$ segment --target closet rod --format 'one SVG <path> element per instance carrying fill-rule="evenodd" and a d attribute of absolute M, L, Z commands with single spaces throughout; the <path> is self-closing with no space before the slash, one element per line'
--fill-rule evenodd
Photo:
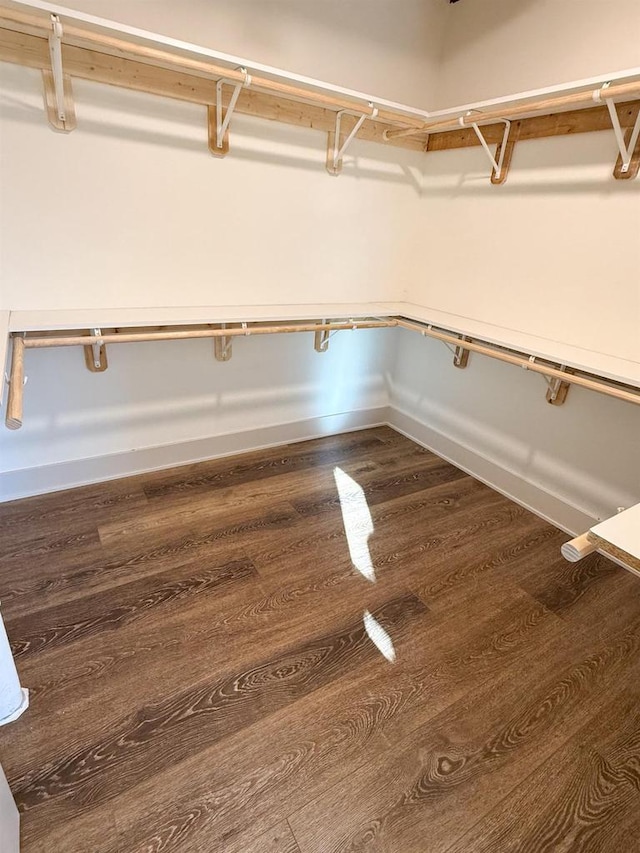
<path fill-rule="evenodd" d="M 25 333 L 12 333 L 12 359 L 6 419 L 8 429 L 19 429 L 23 424 L 24 350 L 30 348 L 51 348 L 61 346 L 89 346 L 93 344 L 103 344 L 174 340 L 201 338 L 233 337 L 285 333 L 329 331 L 399 327 L 442 341 L 447 344 L 484 355 L 563 382 L 580 386 L 636 405 L 640 404 L 640 392 L 623 387 L 576 372 L 537 361 L 535 356 L 530 356 L 484 341 L 470 339 L 401 317 L 390 317 L 383 319 L 372 319 L 332 322 L 253 326 L 243 323 L 234 327 L 197 329 L 154 332 L 107 333 L 99 335 L 70 334 L 65 336 L 56 335 L 27 337 Z"/>
<path fill-rule="evenodd" d="M 319 331 L 328 330 L 334 331 L 376 328 L 384 328 L 397 325 L 395 320 L 354 320 L 350 321 L 317 323 L 307 323 L 295 325 L 286 325 L 252 326 L 246 323 L 238 327 L 229 327 L 217 329 L 196 329 L 160 332 L 108 333 L 99 336 L 93 335 L 80 335 L 32 337 L 23 338 L 25 348 L 46 348 L 82 345 L 86 346 L 99 343 L 107 344 L 204 338 L 226 337 Z"/>
<path fill-rule="evenodd" d="M 24 338 L 20 336 L 13 336 L 12 356 L 6 415 L 6 425 L 9 429 L 16 430 L 22 426 L 23 410 L 24 364 Z"/>
<path fill-rule="evenodd" d="M 287 325 L 251 326 L 247 323 L 242 323 L 240 327 L 213 329 L 195 329 L 180 331 L 129 333 L 120 334 L 108 333 L 100 336 L 92 335 L 71 335 L 64 337 L 26 337 L 24 333 L 13 333 L 12 338 L 12 358 L 7 409 L 5 422 L 8 429 L 17 430 L 22 426 L 23 417 L 24 361 L 24 350 L 28 348 L 47 348 L 63 346 L 122 343 L 141 341 L 154 341 L 243 336 L 284 333 L 351 330 L 392 327 L 398 325 L 393 318 L 382 320 L 354 320 L 346 322 L 304 323 L 296 325 Z"/>
<path fill-rule="evenodd" d="M 628 402 L 640 405 L 640 389 L 636 392 L 626 390 L 596 379 L 591 378 L 567 371 L 535 361 L 535 356 L 527 357 L 514 351 L 509 352 L 485 342 L 478 343 L 434 328 L 432 326 L 397 318 L 397 326 L 414 331 L 419 331 L 424 335 L 470 351 L 479 353 L 542 375 L 586 388 Z"/>
<path fill-rule="evenodd" d="M 401 138 L 422 132 L 435 133 L 458 130 L 472 126 L 472 122 L 485 124 L 502 120 L 513 120 L 539 114 L 555 113 L 573 109 L 595 107 L 607 100 L 631 101 L 640 97 L 640 81 L 631 81 L 608 86 L 602 95 L 602 86 L 592 90 L 551 97 L 511 106 L 507 104 L 499 109 L 483 110 L 468 109 L 460 116 L 438 121 L 427 121 L 417 128 L 413 127 L 397 130 L 385 130 L 384 137 L 389 140 Z"/>

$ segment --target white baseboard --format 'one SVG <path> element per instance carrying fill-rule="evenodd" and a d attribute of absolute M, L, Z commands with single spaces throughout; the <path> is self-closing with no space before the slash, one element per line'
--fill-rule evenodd
<path fill-rule="evenodd" d="M 47 493 L 143 473 L 285 444 L 387 424 L 390 418 L 389 407 L 381 407 L 359 410 L 180 442 L 29 468 L 13 470 L 0 474 L 0 502 Z"/>
<path fill-rule="evenodd" d="M 389 425 L 399 432 L 465 471 L 474 477 L 557 527 L 574 536 L 583 533 L 595 524 L 597 520 L 586 512 L 539 486 L 531 483 L 520 476 L 477 452 L 456 442 L 398 408 L 390 407 Z"/>
<path fill-rule="evenodd" d="M 584 511 L 469 448 L 463 446 L 398 408 L 382 406 L 170 444 L 57 463 L 39 467 L 13 470 L 0 474 L 0 502 L 41 494 L 230 455 L 386 424 L 568 533 L 576 535 L 590 528 L 597 521 Z"/>

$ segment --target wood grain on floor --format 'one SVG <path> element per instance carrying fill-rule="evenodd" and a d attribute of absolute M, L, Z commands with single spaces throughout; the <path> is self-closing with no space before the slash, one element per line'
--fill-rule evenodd
<path fill-rule="evenodd" d="M 640 825 L 640 717 L 637 710 L 640 669 L 640 580 L 596 554 L 573 566 L 560 558 L 561 532 L 385 426 L 0 505 L 0 600 L 22 683 L 31 689 L 31 708 L 19 721 L 0 730 L 0 759 L 22 813 L 23 853 L 468 853 L 540 853 L 544 851 L 633 851 Z"/>

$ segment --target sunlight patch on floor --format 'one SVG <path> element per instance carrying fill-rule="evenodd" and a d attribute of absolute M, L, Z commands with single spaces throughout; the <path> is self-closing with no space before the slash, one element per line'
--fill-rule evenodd
<path fill-rule="evenodd" d="M 344 527 L 352 564 L 370 582 L 376 582 L 375 572 L 368 545 L 368 540 L 374 529 L 370 511 L 362 487 L 340 468 L 336 467 L 333 472 L 339 497 Z"/>
<path fill-rule="evenodd" d="M 386 631 L 369 611 L 365 611 L 363 620 L 365 629 L 369 637 L 381 653 L 388 661 L 393 662 L 396 660 L 396 652 L 391 638 L 387 631 Z"/>

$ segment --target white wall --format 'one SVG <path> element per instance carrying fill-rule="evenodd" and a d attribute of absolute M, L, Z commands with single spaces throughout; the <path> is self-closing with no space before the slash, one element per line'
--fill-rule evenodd
<path fill-rule="evenodd" d="M 415 278 L 406 293 L 410 301 L 620 357 L 640 361 L 640 240 L 640 181 L 616 181 L 611 175 L 618 153 L 613 131 L 518 143 L 507 182 L 500 187 L 489 184 L 490 165 L 480 147 L 428 155 L 425 168 L 425 202 L 421 207 L 423 226 L 428 235 L 427 276 Z M 479 2 L 465 0 L 450 7 L 444 36 L 439 91 L 440 106 L 450 106 L 640 65 L 640 4 L 635 0 L 484 0 Z"/>
<path fill-rule="evenodd" d="M 466 370 L 453 368 L 451 352 L 441 343 L 399 329 L 395 365 L 391 377 L 391 405 L 427 427 L 426 442 L 482 476 L 486 459 L 500 469 L 491 473 L 492 482 L 565 527 L 579 533 L 571 507 L 591 518 L 605 518 L 614 514 L 619 506 L 629 506 L 640 501 L 640 407 L 572 386 L 563 406 L 552 406 L 545 401 L 546 386 L 542 377 L 472 353 Z M 504 474 L 511 475 L 541 490 L 529 499 L 528 490 Z M 415 425 L 408 430 L 418 439 L 425 438 L 422 430 Z M 451 452 L 449 440 L 459 446 Z"/>
<path fill-rule="evenodd" d="M 214 360 L 212 342 L 207 340 L 121 345 L 109 348 L 109 370 L 99 375 L 86 370 L 82 353 L 76 348 L 26 352 L 25 367 L 29 379 L 25 393 L 24 426 L 20 431 L 0 431 L 0 453 L 6 473 L 0 488 L 0 497 L 5 499 L 41 489 L 74 485 L 96 470 L 103 471 L 102 465 L 67 466 L 63 463 L 112 455 L 113 475 L 137 471 L 148 463 L 161 466 L 253 446 L 341 430 L 379 420 L 376 410 L 389 403 L 385 373 L 392 359 L 393 339 L 386 329 L 334 333 L 327 353 L 315 353 L 312 333 L 234 339 L 232 360 L 223 364 Z M 166 454 L 147 454 L 144 449 L 167 446 Z M 228 436 L 243 432 L 245 438 L 229 444 Z M 298 432 L 283 428 L 298 423 Z M 268 428 L 283 425 L 281 434 Z M 363 411 L 364 421 L 358 419 L 358 411 Z"/>
<path fill-rule="evenodd" d="M 506 185 L 490 185 L 488 163 L 480 148 L 429 154 L 426 160 L 422 220 L 425 237 L 424 275 L 415 277 L 405 293 L 410 301 L 640 362 L 640 181 L 616 181 L 610 176 L 618 152 L 612 131 L 518 143 Z M 430 429 L 444 435 L 591 515 L 601 517 L 640 499 L 640 408 L 572 387 L 565 405 L 556 408 L 545 403 L 543 380 L 499 363 L 473 356 L 466 371 L 452 369 L 450 354 L 440 344 L 402 335 L 395 369 L 392 402 Z M 449 106 L 640 64 L 640 5 L 634 0 L 484 0 L 451 6 L 444 43 L 439 106 Z"/>
<path fill-rule="evenodd" d="M 419 154 L 358 142 L 338 179 L 326 174 L 326 134 L 237 116 L 232 121 L 230 156 L 220 161 L 207 153 L 205 108 L 74 80 L 78 127 L 71 135 L 55 134 L 44 121 L 39 73 L 6 64 L 0 76 L 0 282 L 0 307 L 16 309 L 372 301 L 400 291 L 412 273 L 422 240 L 416 225 L 423 161 Z M 19 433 L 0 432 L 0 455 L 4 478 L 5 497 L 24 487 L 50 487 L 57 469 L 61 485 L 77 474 L 72 461 L 167 445 L 203 450 L 199 440 L 281 423 L 302 422 L 298 434 L 348 427 L 359 421 L 340 415 L 346 411 L 374 408 L 388 401 L 384 375 L 388 337 L 365 332 L 361 338 L 336 335 L 326 356 L 313 352 L 311 335 L 240 341 L 229 364 L 216 364 L 207 343 L 110 348 L 107 374 L 88 374 L 78 350 L 28 354 L 24 428 Z M 430 47 L 439 33 L 446 3 L 408 0 L 399 16 L 396 2 L 215 2 L 196 0 L 183 4 L 128 2 L 77 2 L 78 8 L 391 98 L 419 99 L 434 81 L 435 57 Z M 232 446 L 223 440 L 206 446 L 213 452 Z M 129 471 L 140 464 L 140 454 L 132 453 Z M 121 457 L 112 470 L 127 470 Z"/>
<path fill-rule="evenodd" d="M 426 108 L 434 96 L 443 30 L 448 12 L 446 0 L 292 0 L 191 0 L 177 4 L 171 0 L 70 0 L 64 5 L 84 12 L 213 48 L 234 55 L 381 97 Z"/>
<path fill-rule="evenodd" d="M 85 83 L 75 83 L 80 127 L 69 136 L 56 135 L 44 123 L 38 75 L 7 66 L 2 77 L 0 160 L 3 307 L 19 308 L 223 304 L 407 298 L 412 301 L 576 343 L 587 348 L 633 357 L 638 327 L 638 182 L 615 182 L 609 174 L 616 156 L 612 134 L 604 133 L 520 144 L 506 186 L 491 187 L 481 149 L 420 155 L 358 142 L 340 179 L 325 174 L 324 134 L 236 117 L 233 124 L 232 153 L 222 162 L 207 155 L 203 109 Z M 309 335 L 237 342 L 231 363 L 216 364 L 206 343 L 112 347 L 106 375 L 88 374 L 77 350 L 28 353 L 25 425 L 19 433 L 0 432 L 0 455 L 8 491 L 30 470 L 46 489 L 61 470 L 73 476 L 75 460 L 91 457 L 106 459 L 101 470 L 136 470 L 142 449 L 165 445 L 167 464 L 178 457 L 172 448 L 230 447 L 214 439 L 242 430 L 302 422 L 298 434 L 363 424 L 345 411 L 377 412 L 390 400 L 423 423 L 596 516 L 636 499 L 640 470 L 636 442 L 640 410 L 573 389 L 564 408 L 545 404 L 543 381 L 478 357 L 467 371 L 454 371 L 445 348 L 391 332 L 336 336 L 327 355 L 315 355 Z M 258 3 L 189 2 L 176 10 L 170 2 L 118 3 L 83 0 L 83 9 L 423 106 L 440 90 L 451 104 L 637 63 L 633 11 L 624 0 L 612 0 L 604 17 L 588 11 L 589 25 L 577 44 L 565 3 L 521 2 L 402 3 L 393 2 Z M 435 39 L 447 18 L 443 72 L 437 88 Z M 424 376 L 421 347 L 432 347 L 432 371 Z M 394 370 L 394 338 L 400 341 Z"/>
<path fill-rule="evenodd" d="M 480 147 L 428 154 L 425 166 L 425 195 L 420 211 L 426 247 L 423 276 L 414 276 L 405 294 L 409 301 L 640 363 L 640 239 L 640 181 L 615 181 L 611 175 L 617 152 L 612 132 L 602 132 L 523 142 L 516 146 L 507 183 L 498 187 L 489 183 L 490 166 Z"/>
<path fill-rule="evenodd" d="M 0 161 L 3 303 L 11 309 L 285 303 L 379 299 L 408 277 L 419 246 L 415 229 L 422 165 L 421 155 L 360 141 L 340 178 L 331 177 L 325 170 L 326 134 L 240 116 L 233 119 L 230 154 L 222 161 L 207 153 L 205 108 L 81 81 L 75 83 L 79 127 L 69 135 L 54 133 L 43 120 L 40 75 L 34 70 L 4 65 L 0 98 Z"/>
<path fill-rule="evenodd" d="M 640 4 L 635 0 L 462 0 L 449 8 L 442 44 L 442 61 L 435 100 L 429 107 L 443 108 L 482 100 L 640 66 Z"/>

